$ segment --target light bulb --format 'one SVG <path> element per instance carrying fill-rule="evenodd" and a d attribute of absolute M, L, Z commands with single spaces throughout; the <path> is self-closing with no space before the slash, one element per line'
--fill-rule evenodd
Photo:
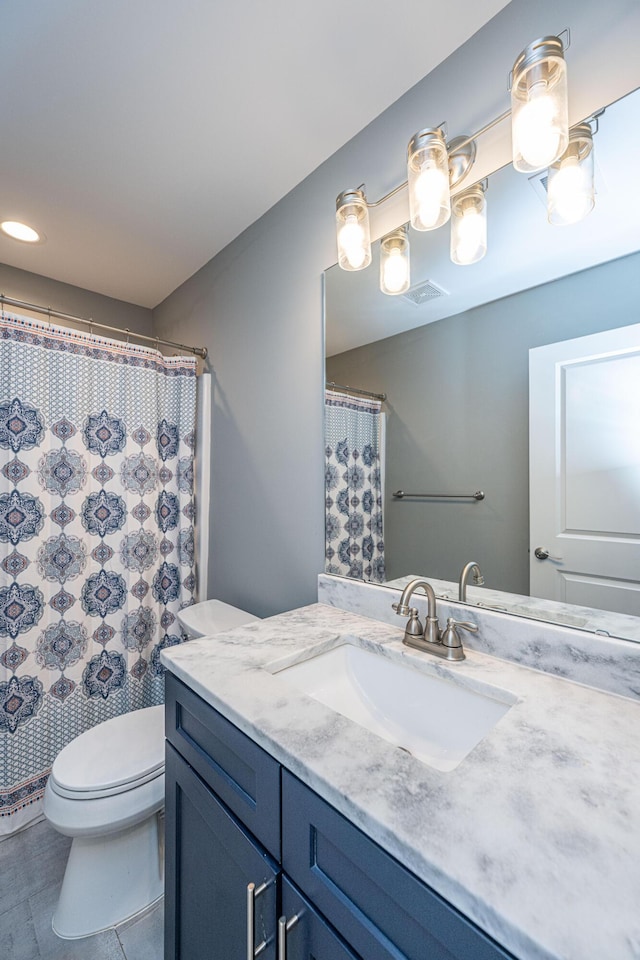
<path fill-rule="evenodd" d="M 366 254 L 364 243 L 365 236 L 363 229 L 355 215 L 351 215 L 346 218 L 345 223 L 340 230 L 339 235 L 339 243 L 344 252 L 349 264 L 353 269 L 357 269 L 363 265 Z"/>
<path fill-rule="evenodd" d="M 516 170 L 526 173 L 533 173 L 548 167 L 565 152 L 568 144 L 568 111 L 566 63 L 564 59 L 564 47 L 560 37 L 548 36 L 537 39 L 526 47 L 515 61 L 512 73 L 511 96 L 513 163 Z"/>
<path fill-rule="evenodd" d="M 409 143 L 407 150 L 407 176 L 409 192 L 410 223 L 416 230 L 423 231 L 435 229 L 446 223 L 450 216 L 449 158 L 442 128 L 428 128 L 415 134 Z"/>
<path fill-rule="evenodd" d="M 469 188 L 454 198 L 452 204 L 451 235 L 450 255 L 453 262 L 460 265 L 470 265 L 483 258 L 487 249 L 487 223 L 485 194 L 486 184 L 481 183 Z"/>
<path fill-rule="evenodd" d="M 531 100 L 520 109 L 515 126 L 515 133 L 522 157 L 531 168 L 541 169 L 548 166 L 556 160 L 562 143 L 562 130 L 557 121 L 554 100 L 547 93 L 546 84 L 541 82 L 534 85 L 531 90 Z"/>
<path fill-rule="evenodd" d="M 420 172 L 415 184 L 415 194 L 417 206 L 417 213 L 423 229 L 431 229 L 440 225 L 441 210 L 443 199 L 448 192 L 449 188 L 448 178 L 441 170 L 434 167 L 427 167 Z"/>
<path fill-rule="evenodd" d="M 593 198 L 587 176 L 576 157 L 572 157 L 561 164 L 560 168 L 553 177 L 550 176 L 548 184 L 548 197 L 550 206 L 554 209 L 558 218 L 567 224 L 578 222 L 588 214 L 593 206 Z"/>
<path fill-rule="evenodd" d="M 43 236 L 29 226 L 21 222 L 15 221 L 3 221 L 0 225 L 0 229 L 7 235 L 22 242 L 29 243 L 36 243 L 42 240 Z"/>
<path fill-rule="evenodd" d="M 409 287 L 409 266 L 407 258 L 400 249 L 392 249 L 385 260 L 383 271 L 383 292 L 390 294 L 399 294 Z"/>
<path fill-rule="evenodd" d="M 473 209 L 465 212 L 458 225 L 456 250 L 458 261 L 463 264 L 470 264 L 476 260 L 485 242 L 485 234 L 483 217 L 474 209 Z"/>

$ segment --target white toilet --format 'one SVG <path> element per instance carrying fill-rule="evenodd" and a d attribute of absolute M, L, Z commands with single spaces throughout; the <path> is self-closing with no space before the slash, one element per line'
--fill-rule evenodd
<path fill-rule="evenodd" d="M 73 939 L 88 936 L 119 924 L 157 901 L 163 895 L 162 816 L 164 805 L 164 706 L 159 705 L 142 709 L 109 719 L 80 735 L 62 750 L 54 762 L 44 796 L 44 815 L 57 831 L 73 838 L 59 899 L 52 921 L 54 932 L 62 938 Z M 207 636 L 260 619 L 220 601 L 206 601 L 187 608 L 177 617 L 188 637 Z"/>

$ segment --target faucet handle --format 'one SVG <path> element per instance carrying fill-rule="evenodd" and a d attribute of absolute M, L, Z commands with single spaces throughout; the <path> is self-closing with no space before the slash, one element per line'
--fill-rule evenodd
<path fill-rule="evenodd" d="M 405 630 L 405 639 L 409 637 L 420 638 L 424 637 L 424 631 L 419 616 L 419 612 L 417 608 L 395 602 L 392 607 L 397 614 L 401 616 L 408 616 L 409 618 Z"/>
<path fill-rule="evenodd" d="M 453 618 L 449 617 L 447 620 L 447 628 L 452 627 L 454 628 L 459 627 L 466 630 L 470 632 L 478 632 L 478 626 L 474 623 L 466 621 L 458 621 Z"/>
<path fill-rule="evenodd" d="M 476 624 L 465 621 L 457 621 L 450 616 L 447 620 L 447 625 L 442 634 L 441 641 L 442 645 L 447 648 L 450 652 L 452 659 L 463 659 L 464 657 L 462 641 L 458 632 L 458 627 L 473 632 L 477 632 L 478 628 Z"/>

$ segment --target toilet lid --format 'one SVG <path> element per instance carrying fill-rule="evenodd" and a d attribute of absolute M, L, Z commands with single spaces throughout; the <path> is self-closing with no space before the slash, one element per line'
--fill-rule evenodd
<path fill-rule="evenodd" d="M 97 797 L 122 792 L 162 774 L 164 770 L 164 706 L 159 705 L 117 716 L 99 724 L 77 737 L 62 750 L 54 762 L 52 770 L 52 786 L 57 792 L 67 796 Z"/>

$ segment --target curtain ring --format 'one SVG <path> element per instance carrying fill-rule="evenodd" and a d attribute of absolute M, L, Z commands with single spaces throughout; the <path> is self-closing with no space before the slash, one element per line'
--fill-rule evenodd
<path fill-rule="evenodd" d="M 89 331 L 90 337 L 93 337 L 93 323 L 92 318 L 89 318 Z"/>
<path fill-rule="evenodd" d="M 128 346 L 130 342 L 130 328 L 125 328 L 126 336 L 126 342 Z"/>

